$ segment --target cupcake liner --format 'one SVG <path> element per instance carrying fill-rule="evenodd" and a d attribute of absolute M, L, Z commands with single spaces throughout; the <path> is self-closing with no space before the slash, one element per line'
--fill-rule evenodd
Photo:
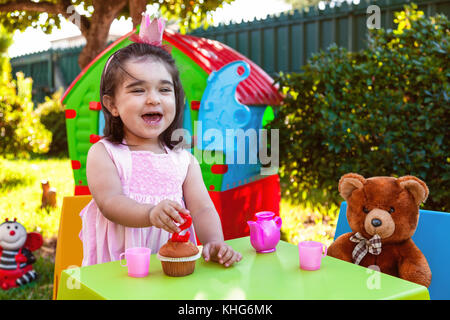
<path fill-rule="evenodd" d="M 195 268 L 195 264 L 196 262 L 195 260 L 193 261 L 179 262 L 175 262 L 161 261 L 162 268 L 164 273 L 169 276 L 176 277 L 181 277 L 189 275 L 193 273 Z"/>
<path fill-rule="evenodd" d="M 157 256 L 161 263 L 163 271 L 166 275 L 176 277 L 181 277 L 186 276 L 194 272 L 196 260 L 201 256 L 200 252 L 197 254 L 192 256 L 186 257 L 174 258 L 161 256 L 158 252 Z"/>
<path fill-rule="evenodd" d="M 161 262 L 162 268 L 165 275 L 176 277 L 181 277 L 186 276 L 193 273 L 195 268 L 196 260 L 200 258 L 202 251 L 198 250 L 196 254 L 190 256 L 180 257 L 169 257 L 161 255 L 158 251 L 157 257 Z"/>
<path fill-rule="evenodd" d="M 163 256 L 158 253 L 157 252 L 157 257 L 160 261 L 173 262 L 183 262 L 194 261 L 200 258 L 201 254 L 200 250 L 196 255 L 191 256 L 187 257 L 183 257 L 177 258 L 167 257 Z"/>

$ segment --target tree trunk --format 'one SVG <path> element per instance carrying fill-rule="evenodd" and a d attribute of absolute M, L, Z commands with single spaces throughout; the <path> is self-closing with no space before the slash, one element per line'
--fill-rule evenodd
<path fill-rule="evenodd" d="M 94 7 L 94 11 L 91 18 L 89 29 L 84 32 L 83 35 L 86 39 L 86 44 L 80 54 L 78 62 L 81 69 L 84 69 L 101 51 L 105 49 L 111 24 L 126 4 L 127 0 L 103 1 L 94 0 L 93 3 Z"/>
<path fill-rule="evenodd" d="M 91 23 L 91 28 L 85 37 L 86 39 L 86 45 L 82 50 L 79 56 L 78 62 L 81 69 L 83 69 L 106 47 L 108 34 L 109 32 L 111 22 L 102 24 L 95 24 Z M 93 30 L 95 30 L 99 33 L 94 33 Z"/>
<path fill-rule="evenodd" d="M 142 13 L 146 11 L 147 1 L 148 0 L 129 0 L 129 6 L 130 16 L 132 19 L 133 24 L 133 28 L 134 28 L 141 23 L 142 15 Z"/>

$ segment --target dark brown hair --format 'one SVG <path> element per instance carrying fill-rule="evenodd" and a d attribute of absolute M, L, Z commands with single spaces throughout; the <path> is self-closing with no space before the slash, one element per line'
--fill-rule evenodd
<path fill-rule="evenodd" d="M 175 61 L 170 53 L 160 47 L 143 43 L 134 43 L 113 53 L 106 64 L 101 77 L 100 90 L 100 100 L 105 120 L 104 137 L 111 142 L 121 144 L 124 138 L 123 123 L 120 116 L 114 117 L 103 103 L 103 96 L 108 95 L 114 98 L 117 86 L 123 78 L 127 72 L 124 70 L 123 65 L 130 59 L 150 58 L 161 62 L 165 65 L 172 78 L 174 88 L 176 107 L 176 114 L 174 120 L 169 126 L 158 138 L 161 143 L 172 149 L 179 141 L 172 142 L 171 137 L 174 130 L 182 128 L 184 101 L 185 97 L 179 76 L 179 72 L 175 64 Z"/>

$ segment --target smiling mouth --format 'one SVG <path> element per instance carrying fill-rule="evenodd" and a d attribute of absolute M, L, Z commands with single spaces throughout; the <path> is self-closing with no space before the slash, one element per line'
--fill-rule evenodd
<path fill-rule="evenodd" d="M 142 116 L 143 119 L 147 124 L 152 125 L 158 124 L 161 120 L 163 116 L 162 113 L 157 112 L 153 112 L 151 113 L 147 113 L 143 115 Z"/>
<path fill-rule="evenodd" d="M 19 239 L 18 239 L 14 241 L 7 241 L 5 238 L 2 242 L 9 244 L 13 244 L 19 241 Z"/>

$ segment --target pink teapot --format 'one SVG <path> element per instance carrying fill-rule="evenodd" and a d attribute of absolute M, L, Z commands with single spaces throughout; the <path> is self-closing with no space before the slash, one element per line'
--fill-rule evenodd
<path fill-rule="evenodd" d="M 280 231 L 282 222 L 281 218 L 274 213 L 270 211 L 264 211 L 255 214 L 257 221 L 247 221 L 250 228 L 250 240 L 251 244 L 255 249 L 259 253 L 265 253 L 272 252 L 276 250 L 276 246 L 280 239 Z"/>

